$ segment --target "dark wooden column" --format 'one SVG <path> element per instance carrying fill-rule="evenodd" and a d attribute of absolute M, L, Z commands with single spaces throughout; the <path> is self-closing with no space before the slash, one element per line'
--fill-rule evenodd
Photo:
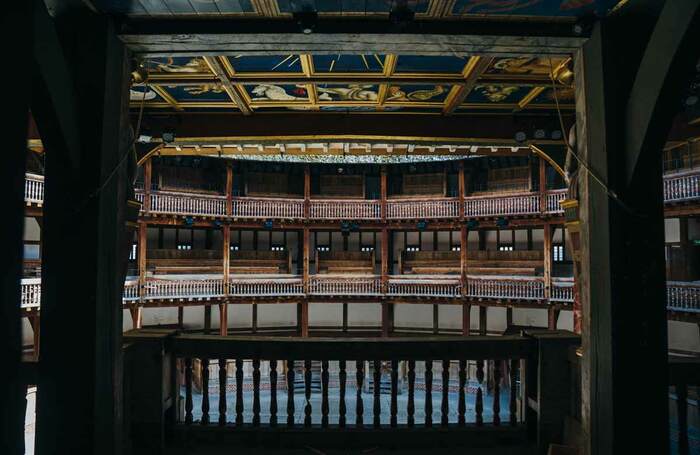
<path fill-rule="evenodd" d="M 136 329 L 141 328 L 141 310 L 144 296 L 147 270 L 147 223 L 143 221 L 138 224 L 138 235 L 137 244 L 138 250 L 137 254 L 138 258 L 139 288 L 140 301 L 132 306 L 130 309 L 132 320 L 132 328 Z"/>
<path fill-rule="evenodd" d="M 386 226 L 383 226 L 381 233 L 381 289 L 383 294 L 388 293 L 389 265 L 389 232 Z M 382 309 L 382 336 L 387 337 L 393 329 L 393 303 L 384 298 L 381 303 Z"/>
<path fill-rule="evenodd" d="M 132 157 L 133 136 L 128 119 L 129 77 L 128 56 L 111 19 L 91 13 L 87 8 L 63 8 L 59 1 L 50 16 L 43 2 L 35 2 L 35 42 L 32 81 L 32 111 L 46 149 L 46 184 L 45 188 L 41 319 L 43 340 L 38 384 L 36 454 L 78 453 L 122 454 L 122 296 L 129 239 L 126 227 L 127 200 L 134 195 L 131 180 L 135 167 Z"/>
<path fill-rule="evenodd" d="M 304 168 L 304 217 L 307 222 L 310 214 L 310 204 L 311 186 L 311 182 L 310 167 L 307 163 Z"/>
<path fill-rule="evenodd" d="M 546 161 L 541 157 L 539 157 L 539 184 L 540 206 L 540 212 L 545 213 L 546 211 Z"/>
<path fill-rule="evenodd" d="M 229 285 L 228 287 L 230 272 L 230 237 L 231 233 L 229 224 L 224 224 L 222 227 L 222 239 L 223 277 L 224 295 L 226 299 L 229 294 Z M 227 317 L 228 304 L 224 302 L 219 305 L 220 321 L 220 335 L 224 336 L 228 334 Z"/>
<path fill-rule="evenodd" d="M 465 193 L 466 193 L 464 161 L 463 160 L 459 162 L 458 185 L 459 209 L 459 215 L 460 221 L 464 221 L 465 205 Z"/>
<path fill-rule="evenodd" d="M 144 163 L 144 197 L 143 208 L 144 212 L 149 212 L 151 209 L 151 200 L 150 196 L 152 187 L 152 158 L 149 157 Z"/>
<path fill-rule="evenodd" d="M 22 351 L 22 337 L 20 303 L 21 299 L 20 282 L 22 275 L 24 214 L 24 188 L 27 130 L 30 96 L 30 77 L 21 77 L 15 82 L 12 90 L 7 90 L 4 106 L 6 114 L 3 121 L 5 147 L 0 173 L 0 191 L 2 195 L 4 220 L 0 228 L 0 237 L 4 241 L 3 252 L 0 256 L 0 347 L 0 362 L 3 366 L 3 373 L 0 377 L 0 445 L 8 455 L 24 455 L 24 428 L 26 399 L 26 388 L 19 376 Z M 5 43 L 14 43 L 5 47 L 6 56 L 24 68 L 29 68 L 31 59 L 32 33 L 31 9 L 33 2 L 25 1 L 9 5 L 0 18 L 0 35 Z"/>
<path fill-rule="evenodd" d="M 460 263 L 461 273 L 460 273 L 462 285 L 462 297 L 464 301 L 462 305 L 462 334 L 466 336 L 470 335 L 471 313 L 471 305 L 466 302 L 468 291 L 467 275 L 468 245 L 468 231 L 466 226 L 462 224 L 460 231 Z"/>
<path fill-rule="evenodd" d="M 310 232 L 308 226 L 303 227 L 303 274 L 303 285 L 305 294 L 308 294 L 309 290 L 310 260 Z M 297 318 L 298 328 L 300 336 L 304 337 L 308 337 L 308 299 L 304 298 L 301 302 L 297 304 Z"/>
<path fill-rule="evenodd" d="M 381 218 L 382 222 L 386 222 L 387 212 L 387 170 L 386 165 L 382 165 L 380 173 L 380 204 Z"/>
<path fill-rule="evenodd" d="M 687 87 L 700 53 L 700 0 L 680 2 L 638 2 L 631 11 L 643 14 L 614 16 L 596 24 L 589 39 L 575 58 L 575 79 L 577 83 L 576 152 L 594 173 L 579 169 L 578 175 L 582 254 L 580 284 L 583 319 L 582 342 L 582 419 L 586 454 L 649 453 L 669 453 L 667 345 L 662 174 L 662 151 L 683 90 Z M 644 418 L 639 418 L 639 398 L 643 396 Z M 639 380 L 640 365 L 645 365 L 643 380 Z M 646 11 L 652 3 L 662 11 Z"/>
<path fill-rule="evenodd" d="M 225 186 L 226 202 L 226 214 L 230 217 L 233 213 L 232 203 L 233 183 L 233 165 L 231 161 L 227 161 L 226 166 L 226 181 Z"/>
<path fill-rule="evenodd" d="M 544 224 L 543 229 L 543 270 L 544 292 L 545 301 L 549 299 L 551 295 L 552 262 L 553 258 L 552 253 L 552 235 L 553 237 L 552 226 L 549 224 Z"/>

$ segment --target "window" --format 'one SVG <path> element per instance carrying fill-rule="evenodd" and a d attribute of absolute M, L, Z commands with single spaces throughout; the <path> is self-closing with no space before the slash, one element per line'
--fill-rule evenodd
<path fill-rule="evenodd" d="M 361 246 L 361 251 L 364 252 L 370 252 L 374 251 L 374 246 L 372 245 L 365 245 Z"/>
<path fill-rule="evenodd" d="M 513 245 L 500 245 L 498 249 L 500 250 L 498 251 L 512 251 L 514 250 Z"/>
<path fill-rule="evenodd" d="M 279 244 L 275 245 L 272 245 L 270 248 L 271 251 L 285 251 L 286 249 L 284 245 L 280 245 Z"/>
<path fill-rule="evenodd" d="M 461 246 L 459 245 L 454 245 L 451 247 L 451 251 L 461 251 Z"/>
<path fill-rule="evenodd" d="M 322 252 L 329 252 L 330 250 L 330 245 L 317 245 L 316 248 L 317 251 Z"/>
<path fill-rule="evenodd" d="M 230 244 L 230 251 L 239 251 L 240 247 L 238 244 Z"/>
<path fill-rule="evenodd" d="M 418 245 L 409 245 L 406 247 L 406 251 L 411 252 L 416 252 L 420 251 L 420 246 Z"/>
<path fill-rule="evenodd" d="M 190 250 L 192 249 L 192 245 L 188 243 L 180 243 L 177 245 L 177 249 L 180 250 Z"/>
<path fill-rule="evenodd" d="M 556 244 L 558 245 L 553 245 L 553 260 L 556 262 L 560 262 L 564 261 L 564 245 L 562 244 Z"/>
<path fill-rule="evenodd" d="M 135 243 L 133 243 L 129 255 L 129 261 L 135 261 L 137 257 L 137 244 Z"/>

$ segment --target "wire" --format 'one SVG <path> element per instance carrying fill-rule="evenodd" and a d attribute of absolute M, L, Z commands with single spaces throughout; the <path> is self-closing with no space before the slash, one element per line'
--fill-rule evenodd
<path fill-rule="evenodd" d="M 568 136 L 565 129 L 554 76 L 554 66 L 551 57 L 548 57 L 550 69 L 549 75 L 558 118 L 564 142 L 568 152 L 575 158 L 578 163 L 606 192 L 609 197 L 619 205 L 624 210 L 630 214 L 637 217 L 647 217 L 647 214 L 642 214 L 634 210 L 621 200 L 614 190 L 611 190 L 607 184 L 596 174 L 584 160 L 580 158 L 568 141 Z"/>

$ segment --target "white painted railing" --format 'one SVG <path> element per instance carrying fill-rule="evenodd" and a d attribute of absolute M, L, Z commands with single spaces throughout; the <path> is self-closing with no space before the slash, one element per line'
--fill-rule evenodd
<path fill-rule="evenodd" d="M 695 312 L 700 313 L 700 282 L 691 283 L 683 282 L 667 282 L 667 309 L 675 311 L 686 312 Z"/>
<path fill-rule="evenodd" d="M 393 277 L 388 280 L 387 287 L 387 294 L 393 296 L 399 296 L 440 297 L 459 297 L 461 294 L 461 283 L 459 278 L 448 278 L 429 276 L 412 275 L 409 279 L 405 278 Z"/>
<path fill-rule="evenodd" d="M 503 216 L 512 215 L 523 215 L 536 214 L 540 212 L 540 197 L 538 193 L 520 193 L 516 194 L 503 195 L 470 197 L 465 198 L 465 217 L 472 217 Z"/>
<path fill-rule="evenodd" d="M 166 279 L 162 278 L 152 279 L 148 279 L 144 285 L 144 299 L 149 300 L 177 299 L 196 300 L 200 299 L 205 300 L 223 296 L 223 282 L 222 278 L 207 278 L 201 279 L 179 278 L 174 277 Z"/>
<path fill-rule="evenodd" d="M 381 295 L 381 281 L 379 277 L 373 276 L 360 276 L 336 275 L 329 274 L 327 275 L 314 275 L 309 278 L 308 293 L 314 295 L 342 296 L 357 295 Z"/>
<path fill-rule="evenodd" d="M 664 202 L 677 202 L 700 198 L 700 170 L 696 170 L 664 175 Z"/>
<path fill-rule="evenodd" d="M 300 199 L 264 198 L 237 197 L 232 200 L 233 217 L 249 218 L 278 219 L 298 219 L 304 217 L 304 201 Z"/>
<path fill-rule="evenodd" d="M 123 300 L 126 302 L 139 300 L 139 287 L 138 280 L 127 280 L 124 285 L 123 296 Z"/>
<path fill-rule="evenodd" d="M 421 199 L 387 200 L 387 219 L 416 219 L 455 218 L 459 217 L 459 200 L 456 198 L 441 198 L 437 199 Z"/>
<path fill-rule="evenodd" d="M 304 294 L 302 278 L 298 277 L 281 278 L 277 276 L 250 278 L 250 276 L 234 276 L 229 277 L 228 287 L 229 295 L 234 296 L 295 296 Z"/>
<path fill-rule="evenodd" d="M 483 276 L 467 275 L 467 296 L 474 298 L 505 299 L 526 300 L 544 300 L 544 283 L 541 277 L 491 276 Z"/>
<path fill-rule="evenodd" d="M 25 203 L 32 204 L 42 205 L 44 200 L 44 177 L 45 176 L 27 173 L 25 176 Z"/>
<path fill-rule="evenodd" d="M 547 192 L 545 196 L 546 202 L 546 213 L 563 213 L 563 210 L 560 205 L 560 202 L 567 198 L 567 189 L 561 189 L 559 190 L 551 190 Z"/>
<path fill-rule="evenodd" d="M 310 200 L 310 219 L 356 220 L 371 220 L 380 219 L 381 215 L 381 209 L 380 202 L 376 200 L 322 200 Z"/>
<path fill-rule="evenodd" d="M 192 193 L 166 192 L 161 191 L 156 191 L 150 193 L 150 202 L 151 200 L 150 213 L 156 213 L 200 216 L 218 217 L 226 215 L 226 198 L 222 196 L 199 195 Z"/>
<path fill-rule="evenodd" d="M 550 302 L 569 303 L 573 303 L 573 298 L 574 284 L 573 279 L 553 279 L 552 284 L 550 290 Z"/>
<path fill-rule="evenodd" d="M 25 278 L 21 280 L 21 308 L 39 308 L 41 301 L 41 278 Z"/>

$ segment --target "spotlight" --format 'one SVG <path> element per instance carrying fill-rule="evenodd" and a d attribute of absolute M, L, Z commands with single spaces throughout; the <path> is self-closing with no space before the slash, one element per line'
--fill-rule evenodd
<path fill-rule="evenodd" d="M 212 224 L 214 227 L 218 228 L 222 226 L 222 224 L 220 220 L 214 220 Z"/>
<path fill-rule="evenodd" d="M 561 140 L 563 136 L 561 130 L 557 129 L 553 130 L 552 130 L 550 134 L 550 138 L 553 140 Z"/>
<path fill-rule="evenodd" d="M 418 221 L 416 225 L 416 228 L 420 231 L 424 231 L 427 227 L 427 221 L 423 221 L 425 220 L 421 221 Z"/>
<path fill-rule="evenodd" d="M 166 143 L 171 143 L 175 141 L 175 134 L 172 132 L 163 132 L 161 136 L 163 142 Z"/>
<path fill-rule="evenodd" d="M 536 139 L 540 140 L 545 138 L 546 136 L 546 132 L 545 130 L 540 128 L 541 129 L 536 129 L 533 133 L 533 137 Z"/>
<path fill-rule="evenodd" d="M 696 105 L 700 99 L 697 95 L 690 95 L 684 100 L 684 104 L 688 107 Z"/>
<path fill-rule="evenodd" d="M 503 217 L 501 217 L 496 220 L 496 226 L 499 227 L 505 227 L 509 224 L 507 219 Z"/>
<path fill-rule="evenodd" d="M 303 34 L 309 34 L 313 33 L 318 21 L 318 15 L 316 11 L 309 9 L 305 9 L 298 12 L 293 13 L 293 18 L 299 27 Z"/>
<path fill-rule="evenodd" d="M 346 221 L 342 221 L 340 227 L 342 232 L 349 232 L 350 230 L 350 223 Z"/>
<path fill-rule="evenodd" d="M 150 143 L 152 139 L 152 136 L 144 134 L 140 134 L 137 140 L 138 143 Z"/>
<path fill-rule="evenodd" d="M 263 225 L 264 229 L 265 229 L 269 230 L 273 228 L 273 221 L 271 220 L 266 220 Z"/>
<path fill-rule="evenodd" d="M 589 16 L 585 16 L 581 18 L 573 25 L 572 30 L 575 35 L 579 36 L 588 35 L 591 31 L 596 17 L 590 15 Z"/>
<path fill-rule="evenodd" d="M 522 143 L 526 141 L 527 139 L 527 134 L 523 131 L 519 131 L 515 133 L 514 138 L 517 143 Z"/>
<path fill-rule="evenodd" d="M 184 224 L 187 226 L 193 226 L 194 222 L 193 217 L 189 216 L 186 216 L 184 220 Z"/>

